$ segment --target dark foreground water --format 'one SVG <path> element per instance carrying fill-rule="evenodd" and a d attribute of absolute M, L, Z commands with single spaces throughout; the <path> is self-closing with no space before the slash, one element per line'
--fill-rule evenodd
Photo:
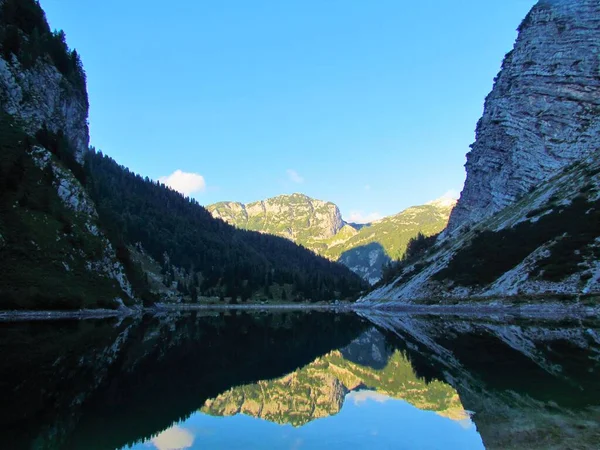
<path fill-rule="evenodd" d="M 394 315 L 335 315 L 322 312 L 255 314 L 229 312 L 173 314 L 143 319 L 0 323 L 0 448 L 13 449 L 246 449 L 250 448 L 281 449 L 552 449 L 598 448 L 600 441 L 600 328 L 597 323 L 576 321 L 549 322 L 509 319 L 485 320 Z"/>

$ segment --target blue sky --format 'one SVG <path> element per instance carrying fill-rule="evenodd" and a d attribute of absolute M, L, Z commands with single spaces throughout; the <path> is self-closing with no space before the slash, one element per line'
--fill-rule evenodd
<path fill-rule="evenodd" d="M 478 0 L 367 1 L 363 0 L 296 1 L 180 0 L 176 2 L 129 0 L 41 0 L 52 27 L 65 29 L 69 44 L 80 52 L 89 78 L 91 144 L 139 174 L 170 182 L 205 204 L 223 200 L 248 202 L 285 193 L 299 192 L 339 204 L 345 219 L 358 220 L 391 214 L 463 188 L 465 155 L 474 139 L 474 129 L 504 55 L 512 48 L 518 24 L 535 2 L 531 0 L 484 1 Z"/>

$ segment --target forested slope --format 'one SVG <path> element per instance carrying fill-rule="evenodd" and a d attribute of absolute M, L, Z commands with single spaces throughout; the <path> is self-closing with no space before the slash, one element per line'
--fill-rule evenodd
<path fill-rule="evenodd" d="M 326 300 L 349 297 L 364 288 L 362 280 L 347 269 L 283 238 L 239 229 L 213 218 L 209 212 L 195 201 L 161 184 L 135 174 L 100 152 L 89 151 L 86 156 L 85 166 L 88 180 L 88 187 L 110 236 L 127 245 L 139 244 L 148 255 L 162 264 L 165 278 L 179 286 L 181 292 L 195 299 L 199 295 L 248 299 L 257 294 L 260 298 L 284 297 L 289 300 Z M 288 284 L 284 295 L 281 288 Z"/>

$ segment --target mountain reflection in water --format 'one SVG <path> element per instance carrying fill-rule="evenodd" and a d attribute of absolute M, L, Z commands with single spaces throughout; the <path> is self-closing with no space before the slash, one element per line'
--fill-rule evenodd
<path fill-rule="evenodd" d="M 0 324 L 0 381 L 3 394 L 0 420 L 5 449 L 82 449 L 155 448 L 160 450 L 186 448 L 485 448 L 595 448 L 600 439 L 600 388 L 598 382 L 600 332 L 597 323 L 434 318 L 387 314 L 366 315 L 286 312 L 270 313 L 193 313 L 146 316 L 142 319 L 13 323 Z"/>

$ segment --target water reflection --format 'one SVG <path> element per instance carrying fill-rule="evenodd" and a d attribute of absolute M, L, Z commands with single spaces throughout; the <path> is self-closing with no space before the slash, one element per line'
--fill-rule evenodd
<path fill-rule="evenodd" d="M 596 448 L 600 438 L 600 384 L 597 379 L 600 368 L 600 328 L 597 321 L 568 320 L 558 321 L 544 321 L 504 318 L 473 319 L 436 317 L 413 317 L 404 315 L 376 314 L 371 313 L 368 317 L 386 336 L 387 341 L 399 348 L 406 349 L 417 372 L 427 377 L 441 377 L 457 389 L 465 409 L 474 412 L 473 419 L 487 449 L 537 449 Z"/>
<path fill-rule="evenodd" d="M 195 436 L 193 432 L 181 426 L 176 425 L 163 431 L 149 441 L 158 450 L 174 450 L 191 448 L 194 444 Z"/>
<path fill-rule="evenodd" d="M 402 399 L 421 410 L 433 411 L 444 417 L 461 420 L 468 416 L 461 404 L 458 393 L 452 386 L 438 380 L 427 381 L 418 377 L 405 354 L 386 346 L 385 337 L 373 327 L 344 348 L 327 353 L 305 366 L 283 377 L 272 380 L 262 380 L 255 384 L 233 387 L 215 398 L 206 401 L 200 411 L 217 416 L 231 416 L 239 413 L 281 424 L 289 424 L 298 427 L 319 418 L 327 417 L 339 413 L 348 392 L 364 389 L 352 397 L 357 402 L 368 399 Z"/>
<path fill-rule="evenodd" d="M 195 414 L 179 425 L 197 435 L 192 449 L 211 448 L 244 449 L 250 448 L 269 449 L 349 449 L 371 449 L 375 448 L 396 449 L 442 448 L 447 449 L 484 449 L 483 444 L 472 422 L 467 418 L 461 421 L 455 421 L 415 407 L 406 402 L 371 391 L 353 391 L 347 395 L 339 413 L 333 416 L 316 420 L 299 427 L 288 424 L 283 425 L 241 414 L 236 416 L 221 418 L 200 413 Z M 145 442 L 133 447 L 137 450 L 147 449 L 154 442 Z"/>
<path fill-rule="evenodd" d="M 0 407 L 0 431 L 9 449 L 78 449 L 155 448 L 161 450 L 187 448 L 484 448 L 595 448 L 600 439 L 600 386 L 597 381 L 600 362 L 600 335 L 597 323 L 412 317 L 404 315 L 370 314 L 364 317 L 318 313 L 241 314 L 191 313 L 141 319 L 0 324 L 0 387 L 4 397 Z"/>

